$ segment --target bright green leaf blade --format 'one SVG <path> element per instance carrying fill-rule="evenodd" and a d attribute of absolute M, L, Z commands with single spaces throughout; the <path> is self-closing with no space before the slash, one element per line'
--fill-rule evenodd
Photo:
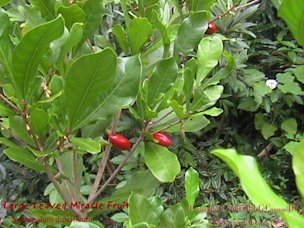
<path fill-rule="evenodd" d="M 286 208 L 286 211 L 289 207 L 289 204 L 282 198 L 275 194 L 275 193 L 270 187 L 260 173 L 256 160 L 252 156 L 239 155 L 235 150 L 231 149 L 217 149 L 211 152 L 220 158 L 227 163 L 230 167 L 240 179 L 240 182 L 244 191 L 254 205 L 260 205 L 264 207 L 267 206 L 268 209 L 273 208 Z M 297 212 L 294 210 L 289 212 L 285 211 L 281 212 L 278 212 L 288 223 L 290 227 L 301 227 L 304 223 L 304 218 Z"/>
<path fill-rule="evenodd" d="M 10 3 L 11 3 L 12 0 L 0 0 L 0 7 L 2 7 Z"/>
<path fill-rule="evenodd" d="M 210 17 L 210 15 L 206 12 L 197 12 L 195 13 L 194 13 L 183 21 L 179 28 L 176 40 L 175 41 L 175 52 L 177 53 L 182 52 L 186 54 L 192 51 L 199 43 L 208 27 L 208 21 Z"/>
<path fill-rule="evenodd" d="M 74 5 L 67 6 L 63 6 L 58 9 L 58 13 L 62 14 L 63 19 L 64 17 L 65 22 L 65 26 L 70 30 L 71 27 L 76 23 L 84 23 L 85 19 L 85 12 L 76 4 L 72 4 Z"/>
<path fill-rule="evenodd" d="M 283 18 L 287 24 L 290 30 L 297 41 L 300 45 L 304 46 L 304 13 L 303 15 L 304 9 L 304 1 L 302 0 L 283 0 L 283 1 L 279 9 L 279 16 Z"/>
<path fill-rule="evenodd" d="M 73 137 L 69 140 L 75 145 L 77 149 L 82 150 L 88 152 L 92 154 L 100 153 L 101 151 L 101 147 L 100 142 L 94 140 L 90 138 L 81 138 Z"/>
<path fill-rule="evenodd" d="M 128 36 L 131 48 L 132 54 L 134 55 L 139 53 L 141 49 L 148 40 L 150 37 L 153 31 L 152 26 L 148 20 L 147 18 L 136 18 L 132 20 L 129 27 Z"/>
<path fill-rule="evenodd" d="M 297 187 L 303 199 L 304 197 L 304 171 L 303 167 L 304 161 L 304 140 L 302 140 L 295 148 L 293 151 L 292 164 L 293 169 L 296 179 L 296 181 Z"/>
<path fill-rule="evenodd" d="M 286 120 L 281 124 L 281 128 L 287 133 L 287 137 L 292 140 L 297 132 L 298 125 L 296 119 L 292 118 L 290 118 Z"/>
<path fill-rule="evenodd" d="M 168 150 L 166 147 L 152 143 L 146 143 L 145 146 L 145 152 L 144 157 L 145 163 L 153 174 L 159 181 L 164 182 L 173 182 L 178 174 L 180 173 L 181 169 L 180 164 L 176 155 Z"/>
<path fill-rule="evenodd" d="M 201 11 L 205 10 L 207 11 L 211 11 L 212 7 L 215 5 L 216 1 L 217 0 L 189 0 L 188 2 L 187 0 L 188 9 L 189 9 L 196 12 L 197 11 Z"/>
<path fill-rule="evenodd" d="M 174 84 L 178 75 L 178 67 L 176 62 L 173 57 L 172 58 L 166 59 L 158 63 L 153 72 L 151 77 L 148 81 L 148 103 L 149 107 L 151 107 L 157 103 L 161 98 Z"/>
<path fill-rule="evenodd" d="M 37 81 L 36 76 L 36 72 L 39 64 L 43 56 L 46 52 L 51 42 L 57 38 L 60 37 L 63 32 L 64 26 L 64 22 L 62 17 L 58 17 L 58 18 L 54 20 L 36 27 L 25 34 L 25 35 L 17 46 L 13 58 L 14 67 L 13 70 L 13 80 L 16 88 L 22 98 L 28 98 L 33 86 Z"/>
<path fill-rule="evenodd" d="M 32 138 L 27 130 L 26 125 L 23 118 L 20 116 L 11 116 L 8 118 L 9 126 L 10 130 L 16 134 L 16 136 L 24 142 L 30 145 L 30 146 L 34 146 L 35 144 L 33 138 Z"/>
<path fill-rule="evenodd" d="M 198 69 L 196 79 L 196 83 L 198 87 L 200 84 L 211 71 L 218 63 L 223 53 L 223 43 L 221 39 L 217 36 L 209 36 L 211 37 L 207 37 L 203 38 L 199 44 L 198 49 L 197 55 Z"/>
<path fill-rule="evenodd" d="M 119 110 L 126 107 L 131 104 L 135 101 L 137 96 L 142 72 L 142 68 L 141 61 L 139 56 L 130 57 L 121 59 L 118 68 L 116 77 L 116 81 L 114 87 L 110 92 L 102 94 L 97 102 L 95 103 L 94 108 L 90 113 L 84 120 L 79 123 L 79 126 L 82 126 L 86 120 L 93 121 L 100 119 L 108 122 L 107 118 L 115 113 Z"/>
<path fill-rule="evenodd" d="M 40 136 L 44 136 L 42 135 L 48 130 L 47 125 L 48 127 L 48 121 L 49 117 L 48 113 L 44 110 L 39 108 L 33 108 L 35 109 L 31 110 L 30 118 L 30 122 L 33 129 L 36 134 Z"/>
<path fill-rule="evenodd" d="M 187 227 L 186 224 L 186 218 L 184 210 L 181 205 L 180 203 L 177 204 L 172 206 L 165 211 L 162 215 L 160 219 L 160 223 L 159 227 L 165 227 L 176 228 Z"/>
<path fill-rule="evenodd" d="M 44 1 L 38 0 L 30 0 L 31 4 L 36 7 L 44 18 L 48 20 L 51 20 L 55 18 L 55 13 L 54 6 L 56 2 L 55 0 L 42 0 Z"/>
<path fill-rule="evenodd" d="M 185 182 L 186 198 L 190 206 L 193 206 L 199 193 L 200 188 L 199 187 L 200 181 L 198 172 L 193 168 L 192 167 L 188 169 L 185 174 Z"/>
<path fill-rule="evenodd" d="M 304 65 L 299 66 L 297 67 L 293 70 L 297 80 L 303 84 L 304 84 Z"/>
<path fill-rule="evenodd" d="M 115 53 L 111 49 L 106 49 L 100 52 L 83 56 L 76 60 L 68 71 L 64 91 L 65 99 L 66 101 L 68 114 L 70 119 L 70 126 L 73 130 L 80 122 L 84 121 L 94 108 L 94 105 L 101 94 L 110 91 L 114 84 L 115 80 L 116 67 L 117 61 Z"/>
<path fill-rule="evenodd" d="M 129 198 L 128 203 L 129 201 L 129 206 L 128 210 L 129 218 L 132 224 L 135 225 L 139 223 L 146 222 L 150 224 L 158 225 L 157 224 L 158 220 L 156 210 L 152 205 L 147 199 L 146 197 L 141 195 L 134 192 L 132 192 Z"/>
<path fill-rule="evenodd" d="M 118 43 L 123 51 L 124 51 L 125 54 L 128 54 L 129 52 L 129 44 L 127 39 L 125 30 L 123 28 L 120 24 L 116 24 L 113 28 L 113 31 L 112 31 L 116 38 L 118 42 Z"/>
<path fill-rule="evenodd" d="M 32 153 L 25 149 L 8 148 L 3 151 L 3 153 L 9 157 L 12 160 L 21 164 L 38 172 L 44 172 L 45 169 L 41 162 L 36 160 L 36 158 Z"/>

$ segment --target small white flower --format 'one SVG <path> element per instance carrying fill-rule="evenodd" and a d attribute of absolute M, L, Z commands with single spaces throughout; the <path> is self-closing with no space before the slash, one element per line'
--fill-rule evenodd
<path fill-rule="evenodd" d="M 272 79 L 268 79 L 266 82 L 266 86 L 270 87 L 271 89 L 275 89 L 277 87 L 278 83 L 276 80 Z"/>

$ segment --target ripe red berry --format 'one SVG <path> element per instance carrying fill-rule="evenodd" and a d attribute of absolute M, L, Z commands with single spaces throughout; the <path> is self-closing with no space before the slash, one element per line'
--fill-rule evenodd
<path fill-rule="evenodd" d="M 132 147 L 132 143 L 124 136 L 120 134 L 116 133 L 109 135 L 109 140 L 113 146 L 121 150 L 130 150 Z"/>
<path fill-rule="evenodd" d="M 208 34 L 212 34 L 218 32 L 219 29 L 215 22 L 211 22 L 209 23 L 208 24 L 208 28 L 206 32 Z"/>
<path fill-rule="evenodd" d="M 171 146 L 173 143 L 173 142 L 170 136 L 169 136 L 163 132 L 158 132 L 153 134 L 153 138 L 157 140 L 160 145 L 167 147 Z"/>

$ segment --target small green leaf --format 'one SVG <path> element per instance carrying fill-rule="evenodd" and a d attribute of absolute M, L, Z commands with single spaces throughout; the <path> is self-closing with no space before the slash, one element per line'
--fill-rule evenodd
<path fill-rule="evenodd" d="M 33 129 L 36 134 L 40 136 L 44 136 L 42 135 L 48 130 L 47 125 L 48 127 L 48 119 L 49 117 L 47 112 L 39 108 L 33 108 L 35 109 L 31 110 L 30 117 L 30 122 Z"/>
<path fill-rule="evenodd" d="M 31 4 L 37 8 L 40 12 L 43 17 L 48 20 L 51 20 L 55 18 L 55 13 L 54 6 L 56 2 L 55 0 L 42 0 L 44 1 L 38 0 L 30 0 Z"/>
<path fill-rule="evenodd" d="M 304 84 L 304 66 L 299 66 L 297 67 L 293 70 L 297 80 L 302 83 Z"/>
<path fill-rule="evenodd" d="M 292 139 L 293 139 L 295 135 L 297 132 L 297 127 L 298 127 L 296 119 L 292 118 L 290 118 L 286 120 L 281 124 L 281 128 L 287 133 L 287 138 Z"/>
<path fill-rule="evenodd" d="M 292 155 L 293 155 L 292 160 L 292 165 L 294 173 L 295 174 L 297 187 L 303 199 L 304 195 L 304 171 L 303 167 L 304 161 L 304 140 L 302 140 L 294 149 Z"/>
<path fill-rule="evenodd" d="M 101 152 L 101 147 L 100 142 L 97 141 L 90 138 L 81 138 L 73 137 L 69 139 L 76 147 L 76 148 L 80 150 L 85 151 L 92 154 L 96 154 Z"/>
<path fill-rule="evenodd" d="M 134 55 L 139 53 L 141 49 L 148 40 L 150 37 L 153 31 L 152 26 L 148 20 L 147 18 L 141 18 L 137 17 L 139 18 L 134 18 L 131 22 L 129 27 L 128 36 L 131 48 L 132 54 Z"/>
<path fill-rule="evenodd" d="M 186 194 L 186 198 L 190 206 L 193 206 L 199 193 L 200 188 L 199 187 L 200 181 L 198 172 L 193 168 L 192 167 L 188 169 L 185 174 L 185 184 Z"/>
<path fill-rule="evenodd" d="M 277 126 L 270 124 L 265 122 L 261 128 L 261 132 L 264 138 L 267 139 L 274 135 L 278 128 L 277 127 Z"/>
<path fill-rule="evenodd" d="M 223 110 L 221 108 L 213 107 L 212 108 L 202 112 L 204 115 L 207 115 L 215 117 L 220 115 L 222 112 L 223 114 Z"/>
<path fill-rule="evenodd" d="M 177 204 L 172 206 L 165 211 L 162 215 L 160 219 L 160 226 L 158 227 L 169 227 L 176 228 L 187 227 L 186 224 L 186 218 L 184 210 L 181 205 L 180 203 Z"/>
<path fill-rule="evenodd" d="M 223 43 L 221 39 L 217 36 L 209 36 L 211 37 L 207 37 L 203 38 L 199 44 L 197 53 L 198 71 L 197 69 L 196 83 L 198 87 L 200 84 L 211 71 L 218 63 L 223 53 Z"/>
<path fill-rule="evenodd" d="M 125 54 L 128 54 L 129 52 L 129 44 L 127 39 L 125 30 L 124 29 L 120 24 L 116 24 L 113 28 L 113 31 L 112 31 L 116 38 L 118 42 L 118 43 L 123 51 L 124 51 Z"/>
<path fill-rule="evenodd" d="M 9 157 L 12 160 L 21 164 L 38 172 L 44 172 L 45 170 L 44 166 L 42 165 L 40 161 L 37 161 L 35 156 L 32 153 L 25 149 L 19 148 L 20 149 L 14 148 L 8 148 L 3 151 L 3 153 Z"/>
<path fill-rule="evenodd" d="M 69 6 L 62 6 L 58 9 L 58 13 L 62 14 L 63 19 L 64 17 L 65 22 L 65 26 L 70 30 L 74 23 L 84 23 L 85 21 L 85 13 L 77 4 L 73 4 Z"/>
<path fill-rule="evenodd" d="M 157 179 L 162 182 L 173 182 L 178 174 L 180 173 L 181 169 L 180 164 L 176 155 L 168 150 L 167 148 L 160 145 L 158 145 L 154 143 L 146 143 L 145 146 L 145 150 L 144 157 L 145 163 Z"/>

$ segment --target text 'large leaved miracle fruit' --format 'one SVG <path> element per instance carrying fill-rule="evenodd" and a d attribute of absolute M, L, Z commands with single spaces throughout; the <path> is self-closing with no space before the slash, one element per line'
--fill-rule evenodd
<path fill-rule="evenodd" d="M 129 140 L 129 139 L 122 135 L 117 133 L 113 133 L 115 134 L 110 134 L 109 137 L 110 143 L 115 147 L 121 150 L 130 150 L 132 148 L 132 144 Z"/>
<path fill-rule="evenodd" d="M 153 138 L 159 142 L 157 143 L 163 146 L 168 147 L 172 145 L 173 143 L 173 141 L 170 136 L 169 136 L 163 132 L 158 132 L 153 134 Z"/>

